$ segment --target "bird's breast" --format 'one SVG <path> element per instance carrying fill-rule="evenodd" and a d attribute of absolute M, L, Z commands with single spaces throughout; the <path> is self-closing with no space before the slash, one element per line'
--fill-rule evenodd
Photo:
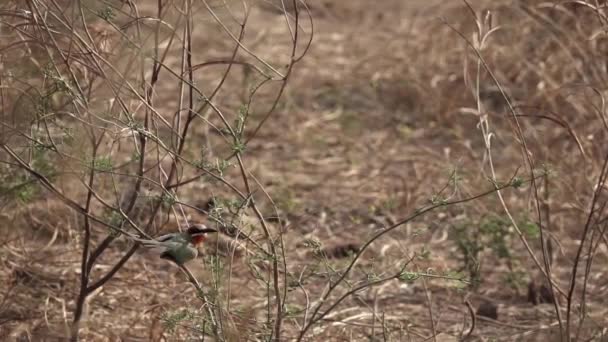
<path fill-rule="evenodd" d="M 193 246 L 186 244 L 184 244 L 180 246 L 180 247 L 173 250 L 172 253 L 177 261 L 180 263 L 183 263 L 195 258 L 198 256 L 198 250 Z"/>

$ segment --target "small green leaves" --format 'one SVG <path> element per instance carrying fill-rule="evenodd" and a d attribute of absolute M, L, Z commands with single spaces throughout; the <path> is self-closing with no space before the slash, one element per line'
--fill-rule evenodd
<path fill-rule="evenodd" d="M 297 305 L 288 304 L 285 306 L 285 310 L 284 312 L 287 317 L 297 317 L 304 312 L 306 311 Z"/>
<path fill-rule="evenodd" d="M 63 133 L 62 138 L 62 143 L 68 146 L 72 146 L 72 145 L 74 142 L 74 129 L 69 127 L 63 127 L 62 129 Z"/>
<path fill-rule="evenodd" d="M 195 318 L 195 314 L 188 310 L 184 309 L 179 311 L 172 311 L 166 312 L 161 315 L 161 319 L 163 322 L 167 331 L 170 333 L 174 333 L 178 325 L 186 321 L 189 321 Z"/>
<path fill-rule="evenodd" d="M 304 240 L 304 242 L 303 243 L 305 247 L 310 248 L 315 256 L 323 256 L 324 254 L 322 249 L 323 247 L 322 243 L 318 239 L 312 238 L 311 238 Z"/>
<path fill-rule="evenodd" d="M 236 120 L 235 121 L 234 125 L 236 132 L 235 132 L 238 137 L 241 138 L 244 131 L 246 118 L 248 114 L 248 107 L 245 105 L 241 105 L 238 112 L 238 116 Z"/>
<path fill-rule="evenodd" d="M 414 272 L 404 271 L 400 273 L 398 279 L 401 281 L 410 283 L 415 281 L 416 280 L 420 277 L 420 274 L 416 272 Z"/>
<path fill-rule="evenodd" d="M 223 159 L 217 159 L 215 165 L 215 170 L 222 176 L 227 169 L 233 165 L 230 162 Z"/>
<path fill-rule="evenodd" d="M 448 282 L 448 285 L 457 289 L 463 289 L 465 288 L 472 283 L 474 284 L 475 280 L 467 280 L 464 273 L 463 272 L 450 270 L 447 270 L 443 275 Z"/>
<path fill-rule="evenodd" d="M 524 183 L 523 179 L 522 179 L 518 177 L 514 177 L 511 182 L 511 186 L 516 189 L 521 187 Z"/>
<path fill-rule="evenodd" d="M 121 213 L 115 210 L 111 209 L 107 209 L 104 214 L 103 217 L 105 222 L 106 222 L 110 225 L 116 227 L 120 226 L 124 220 L 124 219 Z"/>
<path fill-rule="evenodd" d="M 111 172 L 113 168 L 112 159 L 108 156 L 101 156 L 96 158 L 91 162 L 92 166 L 95 171 L 102 172 Z"/>
<path fill-rule="evenodd" d="M 208 161 L 204 155 L 201 155 L 201 159 L 195 162 L 194 165 L 200 169 L 205 170 L 209 172 L 213 172 L 219 176 L 220 178 L 224 176 L 224 172 L 234 164 L 224 159 L 216 158 L 214 162 Z"/>
<path fill-rule="evenodd" d="M 431 256 L 431 252 L 425 245 L 420 251 L 417 256 L 418 259 L 421 260 L 429 260 Z"/>
<path fill-rule="evenodd" d="M 230 211 L 230 207 L 231 205 L 230 201 L 224 199 L 220 197 L 213 197 L 212 200 L 211 207 L 208 213 L 209 217 L 218 222 L 224 222 L 223 217 L 225 213 Z"/>
<path fill-rule="evenodd" d="M 214 274 L 219 274 L 223 273 L 224 268 L 224 264 L 222 259 L 219 257 L 215 255 L 205 255 L 204 260 L 205 264 L 207 265 L 213 270 Z"/>
<path fill-rule="evenodd" d="M 33 159 L 31 163 L 32 167 L 39 173 L 48 177 L 52 177 L 52 175 L 56 170 L 55 163 L 54 165 L 48 151 L 55 151 L 54 145 L 50 144 L 42 144 L 37 142 L 34 146 L 33 153 Z"/>
<path fill-rule="evenodd" d="M 530 221 L 524 221 L 524 222 L 520 224 L 520 229 L 524 235 L 525 234 L 528 238 L 538 238 L 540 235 L 540 229 L 538 225 L 534 222 Z"/>
<path fill-rule="evenodd" d="M 233 144 L 232 149 L 234 152 L 240 154 L 244 152 L 246 148 L 246 146 L 242 141 L 238 140 Z"/>
<path fill-rule="evenodd" d="M 36 194 L 37 190 L 33 183 L 27 183 L 20 186 L 19 186 L 15 192 L 17 199 L 23 203 L 27 203 L 31 201 L 34 197 Z"/>
<path fill-rule="evenodd" d="M 106 21 L 110 21 L 114 19 L 116 15 L 114 11 L 111 7 L 106 7 L 102 9 L 100 9 L 97 13 L 97 15 L 102 19 Z"/>
<path fill-rule="evenodd" d="M 443 197 L 439 195 L 434 195 L 430 198 L 429 202 L 433 205 L 437 205 L 436 206 L 440 205 L 444 205 L 447 204 L 447 200 Z"/>
<path fill-rule="evenodd" d="M 176 204 L 177 202 L 177 200 L 174 194 L 173 193 L 163 192 L 160 197 L 160 200 L 164 207 L 168 208 Z"/>

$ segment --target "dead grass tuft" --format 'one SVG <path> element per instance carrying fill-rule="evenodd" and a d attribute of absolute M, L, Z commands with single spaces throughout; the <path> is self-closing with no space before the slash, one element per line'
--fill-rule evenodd
<path fill-rule="evenodd" d="M 67 17 L 82 19 L 67 2 L 59 4 L 66 18 L 49 18 L 50 29 L 32 25 L 25 8 L 13 1 L 0 9 L 0 30 L 9 38 L 0 47 L 1 107 L 11 116 L 0 116 L 0 145 L 17 150 L 31 171 L 3 148 L 0 158 L 0 339 L 63 340 L 75 336 L 85 340 L 180 340 L 215 334 L 219 325 L 224 341 L 273 339 L 279 332 L 282 340 L 461 340 L 470 330 L 470 340 L 605 340 L 607 320 L 606 167 L 606 82 L 608 78 L 605 5 L 600 2 L 490 1 L 451 2 L 386 0 L 374 5 L 359 1 L 309 1 L 315 29 L 313 46 L 293 68 L 292 41 L 280 1 L 252 2 L 245 32 L 241 32 L 242 11 L 235 2 L 198 2 L 188 16 L 179 3 L 169 2 L 159 21 L 156 5 L 149 1 L 84 4 L 86 25 L 78 23 L 74 32 L 92 34 L 88 47 L 61 24 Z M 107 282 L 88 295 L 77 334 L 72 331 L 80 291 L 83 240 L 94 250 L 113 234 L 108 226 L 130 229 L 118 209 L 146 234 L 159 235 L 194 222 L 208 222 L 226 233 L 201 250 L 203 256 L 188 265 L 209 296 L 201 303 L 191 282 L 177 267 L 140 250 Z M 91 268 L 91 282 L 108 273 L 133 245 L 124 237 L 112 241 Z M 204 95 L 187 97 L 190 82 L 211 99 L 187 129 L 189 100 L 205 104 Z M 68 74 L 81 84 L 87 101 L 55 86 Z M 188 79 L 185 21 L 198 17 L 191 39 L 192 79 Z M 57 185 L 57 193 L 39 185 L 40 177 L 28 178 L 35 169 Z M 85 208 L 95 221 L 68 207 L 62 195 Z M 235 42 L 224 29 L 239 37 L 251 53 L 239 49 L 232 61 Z M 302 11 L 301 34 L 308 37 L 310 27 Z M 116 15 L 110 20 L 98 19 L 108 7 Z M 242 137 L 225 127 L 244 125 Z M 295 10 L 288 6 L 287 11 L 293 31 Z M 272 69 L 289 76 L 287 87 Z M 158 78 L 153 57 L 163 59 Z M 204 7 L 209 3 L 225 28 Z M 51 43 L 48 30 L 55 30 L 59 40 Z M 31 1 L 38 6 L 56 6 L 49 1 Z M 217 324 L 210 322 L 210 311 L 222 320 Z M 293 50 L 302 54 L 306 37 Z M 148 143 L 144 159 L 138 149 Z M 55 59 L 47 68 L 48 50 Z M 88 183 L 92 164 L 95 183 Z"/>

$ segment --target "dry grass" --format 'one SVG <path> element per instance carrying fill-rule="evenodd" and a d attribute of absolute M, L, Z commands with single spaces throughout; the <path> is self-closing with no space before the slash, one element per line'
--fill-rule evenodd
<path fill-rule="evenodd" d="M 277 249 L 278 267 L 253 244 L 241 240 L 236 251 L 233 239 L 224 237 L 205 246 L 205 256 L 189 265 L 219 309 L 225 341 L 267 340 L 276 334 L 276 302 L 273 275 L 276 267 L 283 304 L 282 340 L 297 340 L 304 324 L 316 318 L 303 340 L 449 341 L 462 339 L 476 319 L 469 340 L 563 340 L 555 306 L 566 324 L 569 285 L 575 280 L 571 310 L 571 339 L 604 341 L 608 330 L 606 214 L 605 202 L 606 116 L 604 99 L 608 77 L 605 6 L 593 0 L 585 4 L 533 1 L 470 1 L 473 14 L 464 2 L 383 0 L 372 6 L 368 0 L 309 2 L 314 22 L 314 42 L 304 58 L 296 64 L 275 110 L 242 154 L 246 168 L 228 167 L 221 179 L 247 194 L 244 175 Z M 47 166 L 57 173 L 53 180 L 62 193 L 83 206 L 87 199 L 86 177 L 92 151 L 87 129 L 108 120 L 122 125 L 105 127 L 107 136 L 96 153 L 123 167 L 96 174 L 95 192 L 114 206 L 135 182 L 138 169 L 134 136 L 121 138 L 126 123 L 111 115 L 121 111 L 107 100 L 121 98 L 136 120 L 151 116 L 149 131 L 169 146 L 174 136 L 161 120 L 174 121 L 176 108 L 184 108 L 175 74 L 162 72 L 154 87 L 150 113 L 142 103 L 143 86 L 130 92 L 125 84 L 149 84 L 155 47 L 168 51 L 163 63 L 167 70 L 182 71 L 182 41 L 167 48 L 170 34 L 181 35 L 180 1 L 171 1 L 162 17 L 169 25 L 158 28 L 151 22 L 119 31 L 93 14 L 111 5 L 120 10 L 112 22 L 123 29 L 135 12 L 124 2 L 84 3 L 104 65 L 98 71 L 85 56 L 71 65 L 75 77 L 93 81 L 86 109 L 62 121 L 63 127 L 74 127 L 73 144 L 60 145 L 65 156 L 24 154 L 37 171 Z M 42 187 L 20 185 L 28 176 L 4 150 L 0 157 L 0 340 L 60 341 L 69 338 L 80 288 L 85 218 Z M 80 337 L 88 341 L 171 341 L 199 339 L 206 313 L 191 284 L 178 268 L 139 250 L 115 276 L 88 297 Z M 180 186 L 171 205 L 154 210 L 161 183 L 174 160 L 151 137 L 142 196 L 129 217 L 153 236 L 192 222 L 214 222 L 219 212 L 208 205 L 211 197 L 239 200 L 230 187 L 207 178 Z M 32 131 L 40 90 L 48 90 L 44 46 L 23 44 L 11 49 L 0 43 L 3 112 L 15 115 L 1 117 L 0 144 L 19 149 L 32 142 L 12 130 Z M 257 57 L 239 51 L 238 57 L 271 74 L 261 59 L 283 72 L 290 59 L 291 39 L 279 1 L 252 1 L 243 42 Z M 193 64 L 229 59 L 235 45 L 199 2 L 194 0 L 197 20 L 193 34 Z M 210 160 L 233 153 L 229 134 L 214 129 L 223 123 L 208 107 L 192 125 L 183 153 L 184 160 L 196 161 L 205 146 Z M 264 77 L 235 64 L 213 101 L 234 123 L 253 86 Z M 252 207 L 232 215 L 224 202 L 221 222 L 231 221 L 265 249 L 271 246 Z M 249 138 L 275 99 L 283 83 L 275 81 L 261 88 L 251 102 L 245 136 Z M 531 304 L 528 285 L 546 286 L 543 246 L 551 262 L 551 280 L 565 295 L 557 295 L 556 303 Z M 111 269 L 132 244 L 119 237 L 94 265 L 90 279 L 97 279 Z M 210 95 L 225 71 L 224 66 L 198 68 L 193 79 L 203 92 Z M 28 40 L 5 27 L 28 19 L 10 14 L 18 5 L 10 4 L 0 14 L 6 39 Z M 75 112 L 85 107 L 60 94 L 51 96 L 48 112 Z M 208 1 L 235 34 L 240 28 L 220 1 Z M 489 302 L 498 307 L 496 319 L 470 314 L 467 303 L 475 310 Z M 94 200 L 89 211 L 106 222 L 115 222 L 102 202 Z M 139 16 L 156 17 L 156 1 L 136 1 Z M 97 247 L 110 229 L 93 221 L 91 244 Z M 198 174 L 200 170 L 185 162 L 175 171 L 182 180 Z M 385 230 L 421 209 L 438 206 L 383 235 Z M 493 31 L 480 47 L 476 19 L 485 33 L 490 29 L 489 10 Z M 302 19 L 300 54 L 311 27 Z M 488 196 L 443 206 L 488 191 Z M 238 2 L 229 1 L 230 8 L 239 18 Z M 492 186 L 503 186 L 501 201 Z M 337 283 L 323 304 L 318 301 Z M 58 46 L 70 44 L 68 33 Z"/>

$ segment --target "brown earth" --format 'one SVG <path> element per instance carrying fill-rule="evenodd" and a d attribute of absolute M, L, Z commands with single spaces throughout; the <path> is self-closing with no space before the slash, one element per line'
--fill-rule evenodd
<path fill-rule="evenodd" d="M 318 0 L 309 2 L 314 20 L 314 37 L 311 49 L 296 67 L 275 113 L 248 146 L 244 158 L 248 168 L 272 198 L 282 219 L 271 222 L 275 231 L 283 231 L 287 278 L 292 285 L 287 293 L 284 341 L 297 337 L 307 301 L 314 302 L 356 251 L 374 234 L 433 202 L 438 193 L 445 200 L 463 199 L 493 188 L 474 90 L 477 61 L 456 29 L 473 41 L 476 21 L 462 1 L 340 1 Z M 408 281 L 396 279 L 362 290 L 345 300 L 309 331 L 307 340 L 457 341 L 472 327 L 469 306 L 478 313 L 470 340 L 559 340 L 559 329 L 553 304 L 533 304 L 528 297 L 528 285 L 544 283 L 543 277 L 509 221 L 496 193 L 474 201 L 438 208 L 378 239 L 365 253 L 342 290 L 395 273 L 408 259 L 407 272 L 423 274 Z M 568 289 L 574 258 L 606 151 L 602 96 L 606 90 L 605 38 L 588 39 L 602 27 L 589 13 L 585 20 L 537 1 L 477 1 L 469 1 L 481 19 L 489 9 L 499 30 L 491 35 L 482 54 L 518 111 L 537 176 L 551 168 L 550 182 L 539 182 L 544 227 L 554 238 L 553 275 L 561 288 Z M 82 231 L 82 218 L 44 191 L 29 203 L 0 197 L 0 228 L 6 237 L 0 241 L 0 337 L 7 340 L 62 341 L 68 334 L 79 284 Z M 92 295 L 82 335 L 87 341 L 171 341 L 194 340 L 196 319 L 182 321 L 173 332 L 167 318 L 184 309 L 201 310 L 193 288 L 175 266 L 139 251 L 115 277 Z M 213 269 L 214 242 L 205 248 L 205 256 L 189 266 L 207 288 L 218 288 L 221 304 L 229 307 L 229 340 L 262 340 L 268 336 L 266 287 L 254 272 L 268 272 L 258 255 L 219 253 L 223 268 Z M 481 70 L 480 102 L 492 133 L 492 156 L 497 180 L 507 182 L 514 176 L 529 178 L 530 170 L 506 102 L 486 71 Z M 275 66 L 289 63 L 289 36 L 283 14 L 271 4 L 253 2 L 244 44 Z M 581 339 L 606 340 L 607 244 L 598 227 L 597 250 L 587 286 L 586 319 L 581 329 Z M 194 38 L 195 64 L 228 56 L 233 45 L 201 7 L 200 24 Z M 512 216 L 522 227 L 538 221 L 533 187 L 529 183 L 501 192 Z M 212 183 L 196 182 L 180 189 L 180 200 L 201 208 L 214 196 L 229 196 L 229 191 Z M 215 100 L 229 113 L 235 113 L 244 100 L 245 73 L 238 69 Z M 157 89 L 156 108 L 169 118 L 177 103 L 175 82 L 165 73 Z M 278 87 L 262 88 L 252 107 L 250 130 L 260 121 Z M 107 271 L 129 246 L 121 239 L 93 270 L 94 279 Z M 220 141 L 202 124 L 193 128 L 193 138 L 186 148 L 194 155 L 205 141 Z M 223 70 L 214 70 L 195 76 L 202 89 L 212 89 Z M 477 265 L 465 264 L 463 245 L 475 241 L 484 249 L 474 258 Z M 261 191 L 255 192 L 267 217 L 274 216 L 274 208 Z M 537 258 L 543 259 L 538 235 L 525 235 Z M 154 1 L 138 1 L 142 15 L 154 13 Z M 466 281 L 476 269 L 480 278 L 478 287 L 468 287 Z M 211 3 L 228 23 L 229 15 L 219 0 Z M 207 221 L 199 212 L 186 209 L 190 221 Z M 238 169 L 232 168 L 225 176 L 239 185 Z M 179 55 L 168 57 L 167 65 L 178 67 Z M 504 232 L 500 241 L 481 229 Z M 175 218 L 161 230 L 175 231 Z M 565 316 L 565 297 L 559 296 L 560 309 Z M 243 222 L 255 226 L 254 217 L 242 217 Z M 220 145 L 214 153 L 221 156 L 228 148 Z M 65 177 L 64 188 L 77 181 Z"/>

